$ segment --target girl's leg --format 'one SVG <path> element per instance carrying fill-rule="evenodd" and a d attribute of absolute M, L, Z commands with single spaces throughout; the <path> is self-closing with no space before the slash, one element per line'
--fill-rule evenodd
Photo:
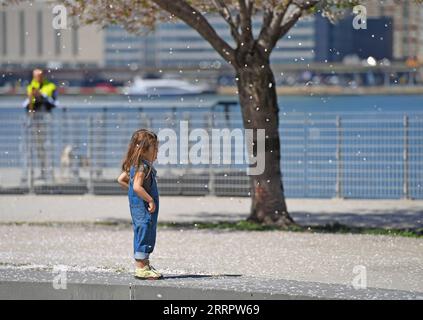
<path fill-rule="evenodd" d="M 136 269 L 137 268 L 143 268 L 147 265 L 149 265 L 149 260 L 147 259 L 140 260 L 136 259 L 135 262 Z"/>
<path fill-rule="evenodd" d="M 149 264 L 149 254 L 147 248 L 148 227 L 148 223 L 143 222 L 144 212 L 134 212 L 132 216 L 133 220 L 134 240 L 133 242 L 134 246 L 134 252 L 135 266 L 138 268 L 142 268 Z"/>

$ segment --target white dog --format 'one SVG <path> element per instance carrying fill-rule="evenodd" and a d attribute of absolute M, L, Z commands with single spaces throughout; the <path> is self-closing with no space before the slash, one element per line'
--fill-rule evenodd
<path fill-rule="evenodd" d="M 60 160 L 60 165 L 61 169 L 60 171 L 60 175 L 62 179 L 69 179 L 71 175 L 72 162 L 74 161 L 73 154 L 73 149 L 72 145 L 66 145 L 62 152 Z"/>

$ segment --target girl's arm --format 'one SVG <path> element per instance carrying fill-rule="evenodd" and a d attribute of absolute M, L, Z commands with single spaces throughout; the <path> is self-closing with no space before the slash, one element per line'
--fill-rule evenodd
<path fill-rule="evenodd" d="M 142 187 L 145 175 L 143 171 L 136 173 L 134 179 L 134 190 L 144 201 L 148 202 L 149 206 L 148 210 L 149 210 L 150 213 L 154 212 L 155 208 L 156 207 L 153 199 L 146 191 L 143 187 Z"/>
<path fill-rule="evenodd" d="M 119 184 L 120 184 L 123 189 L 128 190 L 129 186 L 128 184 L 129 182 L 129 178 L 126 172 L 124 170 L 120 175 L 117 180 Z"/>

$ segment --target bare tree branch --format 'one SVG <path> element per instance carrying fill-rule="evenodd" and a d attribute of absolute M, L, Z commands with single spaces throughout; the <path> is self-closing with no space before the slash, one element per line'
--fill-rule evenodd
<path fill-rule="evenodd" d="M 267 49 L 268 54 L 270 54 L 272 49 L 275 45 L 271 42 L 274 41 L 274 35 L 277 34 L 278 30 L 287 11 L 293 0 L 284 0 L 277 6 L 273 8 L 273 7 L 266 6 L 264 9 L 264 19 L 260 34 L 259 33 L 258 42 L 263 48 Z"/>
<path fill-rule="evenodd" d="M 311 8 L 320 2 L 320 0 L 294 0 L 293 3 L 294 4 L 298 7 L 303 10 L 307 10 L 307 9 Z"/>
<path fill-rule="evenodd" d="M 277 31 L 273 36 L 272 34 L 272 39 L 270 44 L 272 49 L 273 49 L 279 39 L 285 35 L 295 24 L 302 15 L 303 11 L 301 8 L 299 8 L 293 12 L 290 16 L 288 20 L 284 24 L 280 25 Z"/>
<path fill-rule="evenodd" d="M 187 3 L 189 2 L 182 0 L 150 0 L 163 9 L 179 18 L 198 32 L 204 39 L 208 41 L 217 52 L 227 61 L 233 65 L 235 62 L 235 53 L 233 48 L 219 36 L 204 16 L 197 10 Z"/>
<path fill-rule="evenodd" d="M 320 0 L 286 0 L 281 2 L 279 6 L 275 10 L 276 13 L 273 14 L 273 18 L 269 26 L 261 32 L 259 39 L 259 44 L 268 50 L 266 51 L 269 55 L 276 45 L 277 41 L 285 35 L 295 24 L 305 11 L 313 7 L 318 4 Z M 297 7 L 291 13 L 288 17 L 286 16 L 290 8 L 295 7 L 293 6 Z"/>
<path fill-rule="evenodd" d="M 218 11 L 223 18 L 228 24 L 230 27 L 232 36 L 238 44 L 241 42 L 241 37 L 238 31 L 238 26 L 240 25 L 235 22 L 228 7 L 226 5 L 223 0 L 212 0 L 213 4 L 215 5 L 218 10 Z"/>

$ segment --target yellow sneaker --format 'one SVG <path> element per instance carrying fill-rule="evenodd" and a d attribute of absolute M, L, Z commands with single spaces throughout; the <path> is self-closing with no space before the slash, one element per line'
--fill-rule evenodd
<path fill-rule="evenodd" d="M 134 277 L 141 280 L 155 280 L 162 279 L 163 277 L 154 267 L 147 265 L 145 267 L 141 268 L 136 268 Z"/>

